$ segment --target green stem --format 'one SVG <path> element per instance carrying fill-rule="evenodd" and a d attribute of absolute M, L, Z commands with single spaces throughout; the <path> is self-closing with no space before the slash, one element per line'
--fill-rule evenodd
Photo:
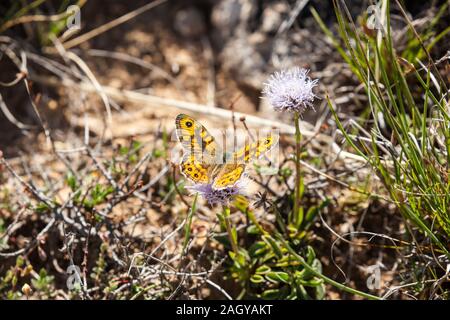
<path fill-rule="evenodd" d="M 225 207 L 223 211 L 223 218 L 227 232 L 232 248 L 233 252 L 237 255 L 238 253 L 238 246 L 235 238 L 233 232 L 230 222 L 229 213 L 229 208 L 227 208 Z"/>
<path fill-rule="evenodd" d="M 299 209 L 300 205 L 302 177 L 301 172 L 301 165 L 300 161 L 301 157 L 301 135 L 299 123 L 300 118 L 300 114 L 296 111 L 294 115 L 295 127 L 296 149 L 296 155 L 295 159 L 296 167 L 295 195 L 294 199 L 293 220 L 294 224 L 298 226 L 299 220 Z"/>

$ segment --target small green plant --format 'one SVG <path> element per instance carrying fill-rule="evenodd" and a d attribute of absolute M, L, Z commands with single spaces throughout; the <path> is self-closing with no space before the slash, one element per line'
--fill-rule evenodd
<path fill-rule="evenodd" d="M 31 280 L 31 282 L 35 290 L 41 293 L 44 297 L 45 298 L 50 298 L 51 296 L 54 292 L 54 276 L 50 275 L 48 275 L 46 270 L 42 268 L 39 273 L 37 277 L 37 278 Z"/>
<path fill-rule="evenodd" d="M 16 259 L 15 264 L 8 269 L 5 273 L 3 277 L 0 277 L 0 298 L 9 299 L 18 299 L 23 296 L 20 290 L 22 285 L 28 281 L 33 271 L 33 267 L 27 262 L 23 256 L 18 256 Z"/>
<path fill-rule="evenodd" d="M 129 163 L 135 163 L 138 161 L 142 147 L 142 143 L 140 141 L 132 140 L 129 146 L 119 146 L 119 155 L 122 156 L 126 157 L 126 161 Z"/>
<path fill-rule="evenodd" d="M 304 268 L 289 252 L 281 241 L 275 239 L 269 235 L 264 235 L 247 250 L 243 248 L 239 249 L 237 254 L 231 251 L 230 255 L 232 262 L 230 269 L 231 276 L 239 282 L 243 289 L 240 296 L 255 297 L 266 299 L 323 299 L 325 291 L 324 281 Z M 315 256 L 313 248 L 309 246 L 306 249 L 307 263 L 313 267 L 317 273 L 322 273 L 321 263 Z"/>
<path fill-rule="evenodd" d="M 100 251 L 98 257 L 96 261 L 95 267 L 93 267 L 92 271 L 90 276 L 96 285 L 100 285 L 104 279 L 107 265 L 106 259 L 107 251 L 107 245 L 103 243 L 100 247 Z"/>

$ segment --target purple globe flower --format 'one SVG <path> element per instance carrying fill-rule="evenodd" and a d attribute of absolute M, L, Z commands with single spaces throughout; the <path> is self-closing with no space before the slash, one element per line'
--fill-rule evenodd
<path fill-rule="evenodd" d="M 313 92 L 313 88 L 317 85 L 318 79 L 312 80 L 308 76 L 309 70 L 297 67 L 286 70 L 282 70 L 273 74 L 264 85 L 263 94 L 276 111 L 282 111 L 303 113 L 308 108 L 313 108 L 313 101 L 316 96 Z"/>
<path fill-rule="evenodd" d="M 219 204 L 223 205 L 227 205 L 237 194 L 242 194 L 246 186 L 247 182 L 245 178 L 241 178 L 236 184 L 230 187 L 225 188 L 221 189 L 215 189 L 212 187 L 212 183 L 204 184 L 195 184 L 191 186 L 185 187 L 193 193 L 197 193 L 201 196 L 211 205 Z"/>

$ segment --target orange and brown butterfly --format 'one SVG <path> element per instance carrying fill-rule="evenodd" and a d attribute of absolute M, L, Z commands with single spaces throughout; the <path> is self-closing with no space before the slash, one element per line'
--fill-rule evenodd
<path fill-rule="evenodd" d="M 246 168 L 246 164 L 260 157 L 270 150 L 277 142 L 276 137 L 270 133 L 252 143 L 246 143 L 241 149 L 234 152 L 228 157 L 223 152 L 221 146 L 217 143 L 215 139 L 202 124 L 190 116 L 183 114 L 179 114 L 175 119 L 177 136 L 184 150 L 184 153 L 180 165 L 180 170 L 185 177 L 196 184 L 211 184 L 212 188 L 218 190 L 234 186 L 244 174 Z"/>

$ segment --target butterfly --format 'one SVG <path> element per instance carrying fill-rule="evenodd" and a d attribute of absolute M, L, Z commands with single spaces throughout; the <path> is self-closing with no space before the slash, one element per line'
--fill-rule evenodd
<path fill-rule="evenodd" d="M 218 190 L 234 186 L 245 173 L 246 165 L 251 161 L 260 157 L 270 150 L 277 142 L 275 135 L 268 133 L 263 136 L 252 143 L 248 142 L 239 150 L 232 152 L 230 156 L 226 155 L 217 141 L 201 123 L 189 116 L 184 114 L 179 114 L 175 119 L 177 136 L 183 148 L 184 152 L 180 165 L 180 171 L 187 179 L 197 184 L 211 184 L 213 189 Z"/>

